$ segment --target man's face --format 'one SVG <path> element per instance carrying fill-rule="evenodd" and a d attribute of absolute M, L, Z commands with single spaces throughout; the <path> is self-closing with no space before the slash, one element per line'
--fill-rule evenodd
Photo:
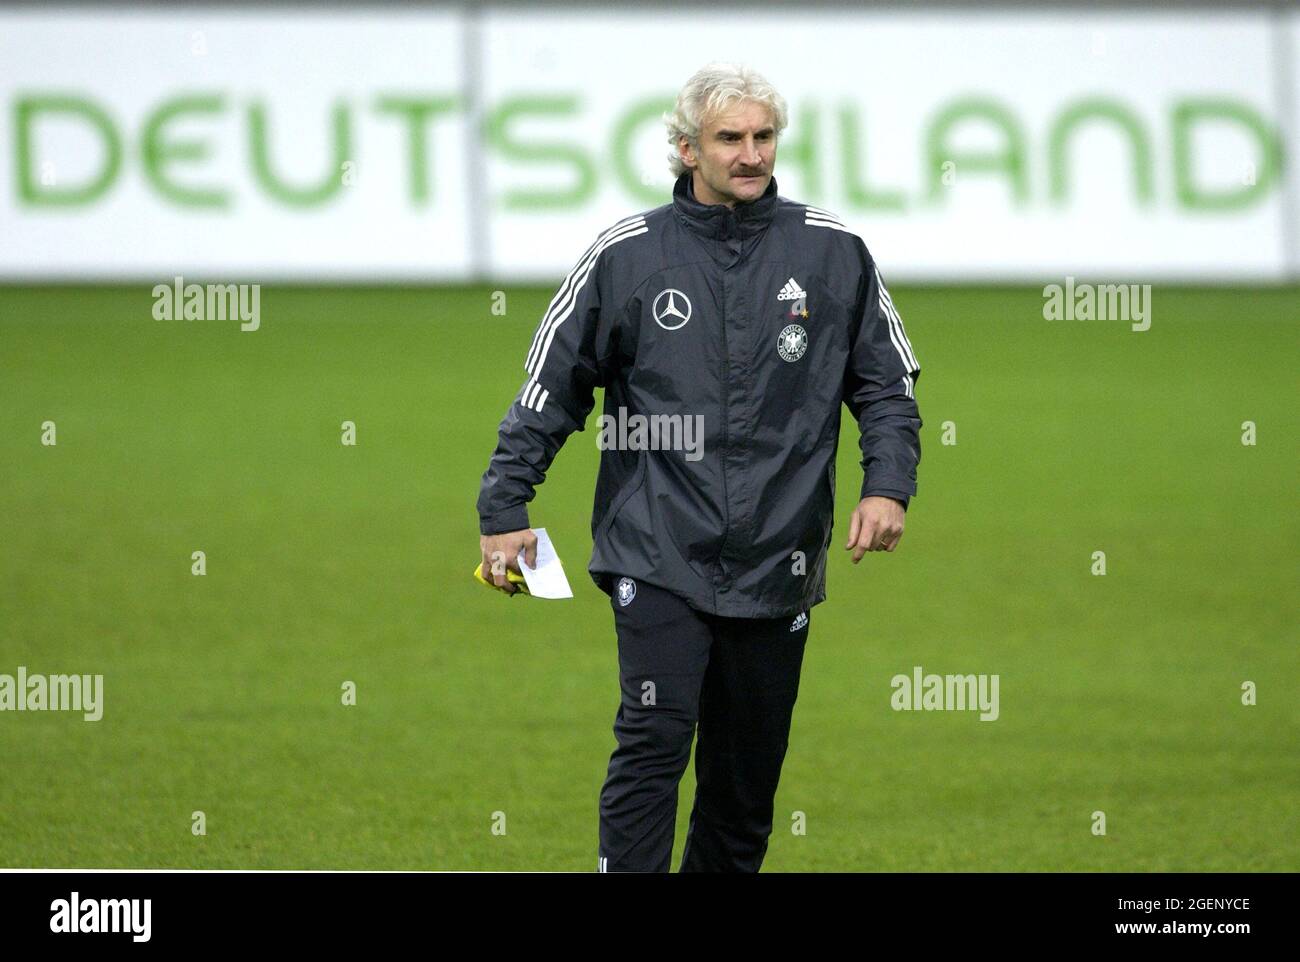
<path fill-rule="evenodd" d="M 700 147 L 697 152 L 684 138 L 679 142 L 680 156 L 687 167 L 693 168 L 693 188 L 696 199 L 703 204 L 724 204 L 730 208 L 739 203 L 749 203 L 761 197 L 767 188 L 773 172 L 776 148 L 776 134 L 770 110 L 764 105 L 751 101 L 737 101 L 727 110 L 707 119 L 700 136 Z"/>

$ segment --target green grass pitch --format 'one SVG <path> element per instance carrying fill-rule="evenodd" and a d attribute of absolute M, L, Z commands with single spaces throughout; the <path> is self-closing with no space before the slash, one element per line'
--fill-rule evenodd
<path fill-rule="evenodd" d="M 550 289 L 509 289 L 506 317 L 492 315 L 490 289 L 263 288 L 261 330 L 242 334 L 234 322 L 152 320 L 150 286 L 0 288 L 0 672 L 103 673 L 104 717 L 94 724 L 71 712 L 0 712 L 0 867 L 595 870 L 598 795 L 613 744 L 617 659 L 609 603 L 587 576 L 596 414 L 560 454 L 531 511 L 558 544 L 577 597 L 565 603 L 493 596 L 469 577 L 479 546 L 474 502 L 499 421 L 523 379 L 522 361 Z M 1134 333 L 1124 321 L 1044 321 L 1039 288 L 898 288 L 895 297 L 924 370 L 916 392 L 925 423 L 918 490 L 899 551 L 851 564 L 842 546 L 858 485 L 856 433 L 846 411 L 840 445 L 837 516 L 826 603 L 816 606 L 765 870 L 1294 871 L 1300 869 L 1300 658 L 1297 633 L 1296 392 L 1298 289 L 1154 289 L 1151 330 Z M 928 672 L 999 674 L 1000 719 L 982 723 L 974 712 L 894 712 L 889 678 L 919 665 Z M 674 862 L 677 866 L 695 782 L 689 769 L 682 784 Z M 341 421 L 356 422 L 357 446 L 340 444 Z M 194 550 L 207 552 L 207 575 L 189 573 Z M 357 706 L 340 705 L 343 682 L 356 682 Z M 43 421 L 56 422 L 57 445 L 39 443 Z M 1242 445 L 1242 422 L 1256 422 L 1257 444 Z M 205 812 L 207 836 L 191 833 L 192 812 Z M 1258 705 L 1242 705 L 1243 682 L 1257 685 Z M 1106 552 L 1107 574 L 1090 573 L 1096 550 Z M 1106 813 L 1106 835 L 1091 832 L 1093 811 Z M 948 420 L 958 443 L 939 443 Z"/>

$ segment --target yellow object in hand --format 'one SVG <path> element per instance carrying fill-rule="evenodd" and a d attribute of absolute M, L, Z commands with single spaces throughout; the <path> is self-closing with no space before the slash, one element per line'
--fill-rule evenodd
<path fill-rule="evenodd" d="M 474 578 L 481 584 L 494 590 L 512 597 L 516 594 L 531 595 L 523 575 L 507 568 L 506 574 L 508 582 L 515 585 L 519 591 L 514 593 L 508 592 L 491 581 L 484 578 L 481 572 L 482 563 L 480 561 L 473 569 Z"/>

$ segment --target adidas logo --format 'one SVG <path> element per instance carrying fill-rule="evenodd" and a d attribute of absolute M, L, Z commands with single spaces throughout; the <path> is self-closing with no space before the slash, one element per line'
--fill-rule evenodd
<path fill-rule="evenodd" d="M 778 294 L 778 301 L 794 300 L 806 296 L 806 292 L 802 290 L 793 278 L 790 278 Z"/>
<path fill-rule="evenodd" d="M 800 613 L 794 620 L 789 630 L 793 632 L 797 631 L 805 627 L 808 623 L 808 617 L 806 613 Z"/>

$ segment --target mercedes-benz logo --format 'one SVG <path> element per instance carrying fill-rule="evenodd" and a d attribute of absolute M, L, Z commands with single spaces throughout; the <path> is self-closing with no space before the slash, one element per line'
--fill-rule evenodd
<path fill-rule="evenodd" d="M 692 312 L 691 302 L 685 294 L 675 289 L 665 289 L 656 298 L 652 306 L 652 313 L 655 320 L 665 330 L 675 330 L 685 325 L 690 319 Z"/>

